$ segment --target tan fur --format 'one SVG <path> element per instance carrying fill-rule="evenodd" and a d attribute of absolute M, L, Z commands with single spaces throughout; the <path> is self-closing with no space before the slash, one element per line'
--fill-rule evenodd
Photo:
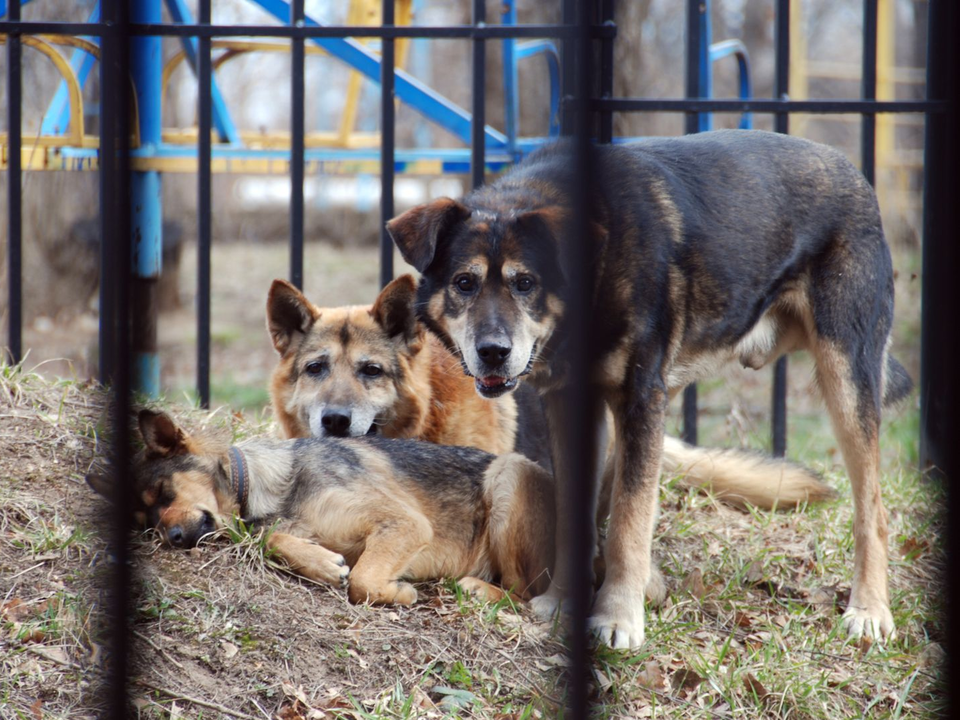
<path fill-rule="evenodd" d="M 464 374 L 458 361 L 435 336 L 419 325 L 410 340 L 392 340 L 397 345 L 396 362 L 390 369 L 395 375 L 393 393 L 374 398 L 364 386 L 349 379 L 337 380 L 337 390 L 327 390 L 294 377 L 297 352 L 326 351 L 337 353 L 344 351 L 332 329 L 347 325 L 359 341 L 353 340 L 349 351 L 359 356 L 369 352 L 370 344 L 388 344 L 391 340 L 375 318 L 373 306 L 319 308 L 303 298 L 314 320 L 308 331 L 284 347 L 269 384 L 272 405 L 284 438 L 299 438 L 312 436 L 305 408 L 311 403 L 316 403 L 321 392 L 339 392 L 345 403 L 369 402 L 377 405 L 383 423 L 378 428 L 380 435 L 393 438 L 414 438 L 441 444 L 476 447 L 494 454 L 510 452 L 514 447 L 517 425 L 516 400 L 510 396 L 491 404 L 475 392 L 473 380 Z M 325 344 L 320 345 L 319 337 L 326 337 Z"/>
<path fill-rule="evenodd" d="M 667 473 L 680 475 L 680 483 L 686 486 L 708 489 L 720 499 L 731 504 L 747 504 L 764 509 L 787 508 L 810 502 L 820 502 L 834 497 L 835 493 L 804 467 L 761 455 L 690 446 L 675 438 L 664 436 L 663 469 Z"/>
<path fill-rule="evenodd" d="M 845 355 L 826 341 L 820 339 L 815 346 L 818 378 L 845 461 L 853 490 L 855 557 L 850 601 L 844 615 L 844 624 L 852 636 L 887 637 L 894 632 L 893 618 L 889 608 L 887 581 L 887 542 L 888 538 L 887 515 L 881 500 L 879 460 L 879 422 L 866 429 L 859 416 L 851 371 Z"/>
<path fill-rule="evenodd" d="M 554 510 L 552 477 L 538 465 L 513 452 L 496 458 L 475 453 L 467 458 L 478 475 L 448 480 L 446 466 L 439 459 L 427 484 L 393 462 L 420 447 L 346 440 L 313 440 L 311 446 L 258 437 L 237 445 L 245 460 L 249 496 L 246 517 L 253 520 L 280 517 L 267 537 L 267 547 L 294 572 L 317 582 L 346 586 L 352 603 L 413 604 L 418 596 L 410 581 L 447 577 L 464 578 L 464 589 L 490 601 L 528 598 L 546 586 L 550 578 Z M 156 513 L 158 530 L 170 544 L 187 548 L 241 510 L 230 481 L 233 456 L 226 442 L 186 434 L 166 415 L 144 411 L 139 419 L 148 448 L 137 458 L 137 495 Z M 98 492 L 110 493 L 100 478 L 90 483 Z M 435 449 L 461 459 L 461 450 Z M 191 532 L 189 543 L 173 539 L 174 531 L 184 537 Z M 490 585 L 499 579 L 505 591 Z"/>

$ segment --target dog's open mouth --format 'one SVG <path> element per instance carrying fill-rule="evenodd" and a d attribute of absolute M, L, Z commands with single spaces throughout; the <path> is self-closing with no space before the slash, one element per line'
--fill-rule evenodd
<path fill-rule="evenodd" d="M 492 376 L 479 377 L 475 378 L 475 382 L 476 388 L 480 395 L 487 398 L 496 398 L 514 389 L 518 382 L 518 378 L 508 378 L 500 376 L 490 375 Z"/>

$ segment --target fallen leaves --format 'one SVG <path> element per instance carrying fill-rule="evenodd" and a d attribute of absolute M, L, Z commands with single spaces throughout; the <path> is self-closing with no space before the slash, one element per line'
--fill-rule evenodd
<path fill-rule="evenodd" d="M 702 571 L 697 567 L 685 577 L 680 586 L 680 591 L 688 593 L 693 597 L 698 598 L 702 598 L 706 592 L 706 588 L 703 579 Z"/>
<path fill-rule="evenodd" d="M 768 691 L 752 673 L 746 673 L 743 677 L 743 682 L 745 689 L 759 700 L 765 700 L 769 695 Z"/>

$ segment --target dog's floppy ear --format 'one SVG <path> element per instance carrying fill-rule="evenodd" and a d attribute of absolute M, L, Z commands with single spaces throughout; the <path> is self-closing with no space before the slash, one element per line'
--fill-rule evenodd
<path fill-rule="evenodd" d="M 138 419 L 140 430 L 148 455 L 164 457 L 187 453 L 187 436 L 167 414 L 144 409 L 139 412 Z"/>
<path fill-rule="evenodd" d="M 370 311 L 373 318 L 389 337 L 403 336 L 404 340 L 409 341 L 415 336 L 417 323 L 414 306 L 416 294 L 416 282 L 413 276 L 408 273 L 397 278 L 387 285 L 380 293 Z"/>
<path fill-rule="evenodd" d="M 270 288 L 267 301 L 267 327 L 275 349 L 282 355 L 288 350 L 295 333 L 306 333 L 320 315 L 319 310 L 293 285 L 283 279 L 275 279 Z"/>
<path fill-rule="evenodd" d="M 556 246 L 558 264 L 565 283 L 569 277 L 570 270 L 569 265 L 572 248 L 569 244 L 577 240 L 571 236 L 569 222 L 570 216 L 566 209 L 558 205 L 554 205 L 524 212 L 517 215 L 515 221 L 524 232 L 534 236 L 551 238 Z M 607 230 L 595 221 L 591 221 L 589 235 L 586 241 L 594 243 L 594 251 L 599 253 L 608 236 Z"/>
<path fill-rule="evenodd" d="M 434 258 L 439 239 L 453 227 L 469 217 L 471 211 L 460 203 L 450 198 L 440 198 L 430 203 L 417 206 L 389 221 L 386 227 L 405 260 L 422 274 Z"/>

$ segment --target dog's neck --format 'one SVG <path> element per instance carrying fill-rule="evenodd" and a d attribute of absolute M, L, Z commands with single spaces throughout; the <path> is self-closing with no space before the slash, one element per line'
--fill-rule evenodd
<path fill-rule="evenodd" d="M 256 519 L 268 516 L 279 512 L 293 482 L 293 470 L 294 460 L 293 443 L 289 441 L 260 438 L 246 441 L 235 446 L 246 465 L 245 482 L 246 507 L 242 510 L 246 519 Z M 235 477 L 234 472 L 235 455 L 231 451 L 228 455 L 231 466 L 231 477 Z M 244 504 L 241 499 L 236 499 L 242 509 Z M 234 479 L 234 494 L 238 490 Z"/>

